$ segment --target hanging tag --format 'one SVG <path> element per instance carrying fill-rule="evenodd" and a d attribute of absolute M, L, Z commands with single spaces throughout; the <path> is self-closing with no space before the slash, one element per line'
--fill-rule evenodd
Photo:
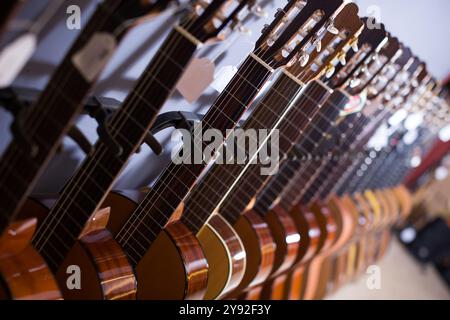
<path fill-rule="evenodd" d="M 214 81 L 211 83 L 211 87 L 213 88 L 220 93 L 224 90 L 226 86 L 231 80 L 238 70 L 236 66 L 230 65 L 229 66 L 225 66 L 221 67 L 214 77 Z"/>
<path fill-rule="evenodd" d="M 178 91 L 187 101 L 191 103 L 197 100 L 206 89 L 210 85 L 214 79 L 214 75 L 215 65 L 210 59 L 206 58 L 194 58 L 185 71 L 183 75 L 178 82 L 176 87 Z"/>
<path fill-rule="evenodd" d="M 88 82 L 94 81 L 103 69 L 115 51 L 117 46 L 117 42 L 114 36 L 109 33 L 102 32 L 94 34 L 85 46 L 72 57 L 72 62 L 82 75 Z"/>
<path fill-rule="evenodd" d="M 349 101 L 342 111 L 340 113 L 341 116 L 345 116 L 354 113 L 356 113 L 362 110 L 366 104 L 367 99 L 367 95 L 365 91 L 364 90 L 361 94 L 353 96 L 351 96 Z"/>
<path fill-rule="evenodd" d="M 10 85 L 15 79 L 20 72 L 33 54 L 36 48 L 37 42 L 36 35 L 32 33 L 26 33 L 15 40 L 9 45 L 0 52 L 0 70 L 2 70 L 0 74 L 0 87 L 6 87 Z"/>

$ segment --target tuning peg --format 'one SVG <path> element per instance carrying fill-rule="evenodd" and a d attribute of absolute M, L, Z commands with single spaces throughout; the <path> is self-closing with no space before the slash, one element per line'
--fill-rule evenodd
<path fill-rule="evenodd" d="M 239 21 L 236 25 L 236 29 L 237 29 L 239 33 L 250 36 L 252 34 L 252 30 L 246 27 Z"/>
<path fill-rule="evenodd" d="M 325 77 L 328 79 L 332 77 L 335 71 L 335 66 L 331 64 L 329 64 L 325 69 Z"/>
<path fill-rule="evenodd" d="M 266 10 L 264 10 L 260 5 L 256 5 L 251 8 L 251 12 L 255 15 L 260 18 L 267 18 L 268 14 Z"/>
<path fill-rule="evenodd" d="M 278 8 L 275 13 L 274 16 L 276 18 L 282 17 L 286 15 L 286 14 L 283 9 L 279 8 Z"/>
<path fill-rule="evenodd" d="M 309 60 L 309 53 L 308 55 L 305 51 L 299 58 L 299 62 L 301 67 L 305 67 L 307 64 Z"/>
<path fill-rule="evenodd" d="M 333 22 L 332 19 L 327 27 L 327 31 L 331 33 L 332 34 L 337 35 L 339 34 L 339 30 L 334 26 L 334 21 Z"/>
<path fill-rule="evenodd" d="M 354 78 L 350 80 L 350 88 L 355 88 L 359 86 L 361 82 L 362 81 L 358 78 Z"/>
<path fill-rule="evenodd" d="M 262 29 L 261 32 L 263 34 L 268 30 L 269 26 L 269 24 L 264 24 Z"/>
<path fill-rule="evenodd" d="M 346 61 L 346 54 L 347 53 L 343 52 L 339 54 L 338 59 L 340 63 L 344 66 L 345 66 L 347 62 Z"/>
<path fill-rule="evenodd" d="M 312 46 L 316 48 L 317 52 L 321 52 L 322 45 L 321 44 L 321 39 L 316 35 L 315 35 L 312 41 Z"/>
<path fill-rule="evenodd" d="M 351 45 L 353 51 L 356 52 L 359 50 L 358 43 L 358 38 L 354 38 L 350 44 L 350 47 Z"/>
<path fill-rule="evenodd" d="M 367 67 L 365 66 L 361 68 L 361 72 L 368 78 L 372 77 L 371 76 L 371 75 Z"/>

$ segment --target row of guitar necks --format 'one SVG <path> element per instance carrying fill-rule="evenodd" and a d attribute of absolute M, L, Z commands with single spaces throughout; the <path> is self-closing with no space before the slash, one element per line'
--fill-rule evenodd
<path fill-rule="evenodd" d="M 240 125 L 244 129 L 278 131 L 279 170 L 273 175 L 260 175 L 260 163 L 220 165 L 216 162 L 170 162 L 152 187 L 144 192 L 111 192 L 113 184 L 143 140 L 154 142 L 150 133 L 167 126 L 167 116 L 158 114 L 198 49 L 208 40 L 224 38 L 226 30 L 240 25 L 241 12 L 254 13 L 254 2 L 242 0 L 233 10 L 226 10 L 230 0 L 215 0 L 197 4 L 204 9 L 187 12 L 172 29 L 121 106 L 110 116 L 96 101 L 93 115 L 100 120 L 98 141 L 56 198 L 31 196 L 31 190 L 66 134 L 71 131 L 73 119 L 82 111 L 85 98 L 128 30 L 147 16 L 162 12 L 170 2 L 161 0 L 153 2 L 110 0 L 99 5 L 51 78 L 48 85 L 28 109 L 13 92 L 6 90 L 15 117 L 11 128 L 14 137 L 0 159 L 0 265 L 2 296 L 13 298 L 87 298 L 194 299 L 280 297 L 322 297 L 328 283 L 340 283 L 383 254 L 389 238 L 389 227 L 406 217 L 410 209 L 409 193 L 400 184 L 410 169 L 409 158 L 426 151 L 436 134 L 435 129 L 446 122 L 449 108 L 442 98 L 443 90 L 426 69 L 426 65 L 381 24 L 376 28 L 366 27 L 367 19 L 358 17 L 358 5 L 340 0 L 289 1 L 263 30 L 254 48 L 199 122 L 204 130 L 212 128 L 223 134 L 236 127 L 244 113 L 252 106 L 252 114 Z M 389 128 L 387 143 L 373 147 L 374 137 L 385 127 Z M 192 122 L 182 113 L 176 113 L 175 126 L 192 128 Z M 424 112 L 423 121 L 411 128 L 408 118 Z M 272 84 L 261 94 L 262 88 L 270 78 Z"/>

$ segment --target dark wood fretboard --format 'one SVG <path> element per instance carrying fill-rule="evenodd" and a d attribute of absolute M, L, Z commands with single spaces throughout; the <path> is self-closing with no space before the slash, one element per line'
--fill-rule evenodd
<path fill-rule="evenodd" d="M 196 162 L 178 164 L 172 161 L 159 177 L 154 185 L 149 191 L 120 231 L 116 235 L 116 239 L 127 253 L 132 263 L 137 264 L 144 255 L 155 238 L 168 222 L 172 215 L 206 167 L 208 163 L 194 163 Z M 248 107 L 271 73 L 267 68 L 252 57 L 248 57 L 240 67 L 235 75 L 205 115 L 200 124 L 204 131 L 213 128 L 220 131 L 226 137 L 226 130 L 234 128 L 242 115 Z"/>
<path fill-rule="evenodd" d="M 306 86 L 300 94 L 279 124 L 277 128 L 279 132 L 278 150 L 280 157 L 280 164 L 285 159 L 285 155 L 289 153 L 291 149 L 302 135 L 301 133 L 308 124 L 310 120 L 319 109 L 321 105 L 329 95 L 330 91 L 319 82 L 313 81 Z M 219 211 L 230 223 L 234 224 L 247 207 L 251 201 L 264 186 L 270 177 L 270 175 L 263 175 L 260 170 L 264 166 L 258 161 L 257 164 L 250 166 L 245 173 L 245 175 L 222 202 Z"/>
<path fill-rule="evenodd" d="M 40 175 L 56 150 L 63 137 L 69 129 L 75 118 L 83 110 L 82 102 L 96 80 L 88 81 L 72 63 L 73 55 L 84 47 L 94 34 L 98 32 L 113 32 L 121 22 L 116 15 L 115 9 L 125 1 L 104 1 L 96 10 L 85 28 L 72 46 L 68 53 L 49 81 L 48 85 L 42 93 L 33 107 L 26 110 L 26 114 L 20 115 L 22 131 L 29 137 L 29 143 L 25 143 L 24 139 L 14 139 L 4 153 L 0 165 L 0 233 L 19 210 Z"/>
<path fill-rule="evenodd" d="M 112 137 L 122 149 L 121 155 L 116 154 L 116 150 L 100 139 L 95 145 L 91 152 L 63 190 L 59 199 L 38 231 L 33 242 L 35 246 L 48 261 L 52 268 L 58 267 L 80 234 L 84 225 L 89 218 L 99 207 L 129 158 L 140 145 L 144 137 L 150 128 L 160 109 L 173 90 L 176 84 L 193 55 L 196 49 L 195 45 L 174 29 L 169 35 L 137 82 L 136 86 L 127 97 L 120 108 L 114 114 L 108 123 Z"/>

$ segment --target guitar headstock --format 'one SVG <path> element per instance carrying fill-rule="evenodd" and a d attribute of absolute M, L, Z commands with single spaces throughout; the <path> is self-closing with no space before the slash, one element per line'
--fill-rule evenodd
<path fill-rule="evenodd" d="M 360 94 L 365 90 L 364 94 L 367 94 L 367 98 L 371 99 L 375 99 L 379 92 L 373 89 L 372 85 L 380 80 L 389 83 L 389 79 L 385 76 L 388 71 L 387 66 L 396 61 L 401 54 L 401 46 L 397 38 L 393 37 L 389 34 L 387 34 L 387 40 L 383 47 L 370 53 L 366 57 L 352 73 L 343 86 L 350 95 L 355 95 Z"/>
<path fill-rule="evenodd" d="M 278 9 L 274 19 L 270 25 L 266 25 L 262 30 L 262 34 L 257 41 L 253 55 L 255 56 L 268 66 L 275 69 L 284 65 L 292 65 L 298 61 L 301 63 L 307 58 L 309 52 L 314 49 L 321 52 L 322 46 L 321 39 L 324 32 L 335 31 L 332 25 L 334 16 L 344 7 L 345 0 L 315 0 L 311 1 L 297 0 L 292 0 L 282 9 Z"/>
<path fill-rule="evenodd" d="M 332 22 L 327 28 L 328 32 L 325 33 L 321 39 L 321 52 L 312 48 L 306 52 L 307 56 L 302 61 L 298 61 L 287 68 L 289 72 L 300 80 L 306 82 L 318 77 L 330 78 L 333 74 L 335 67 L 339 63 L 345 65 L 347 52 L 356 45 L 358 37 L 364 26 L 358 15 L 358 5 L 351 3 L 345 6 L 337 15 Z"/>
<path fill-rule="evenodd" d="M 358 76 L 358 72 L 363 71 L 363 67 L 368 63 L 373 56 L 380 51 L 383 46 L 388 42 L 388 36 L 382 23 L 378 29 L 373 29 L 365 28 L 360 35 L 358 39 L 359 50 L 349 52 L 347 64 L 344 66 L 340 65 L 336 70 L 336 74 L 331 83 L 332 87 L 354 87 L 358 86 L 360 84 Z M 367 18 L 363 18 L 364 25 L 367 23 Z"/>
<path fill-rule="evenodd" d="M 252 9 L 258 7 L 255 0 L 195 0 L 193 6 L 192 12 L 182 19 L 179 26 L 201 43 L 218 39 L 221 40 L 229 33 L 229 31 L 241 25 L 241 21 L 247 16 L 255 10 Z"/>
<path fill-rule="evenodd" d="M 367 96 L 369 100 L 373 100 L 377 98 L 380 93 L 385 91 L 388 85 L 393 85 L 394 81 L 393 81 L 398 73 L 404 66 L 403 60 L 399 62 L 399 59 L 403 56 L 404 48 L 398 39 L 390 35 L 387 44 L 380 50 L 379 54 L 374 55 L 367 67 L 366 71 L 361 78 L 361 84 L 350 89 L 356 91 L 362 91 L 362 84 L 365 84 L 367 91 Z"/>

